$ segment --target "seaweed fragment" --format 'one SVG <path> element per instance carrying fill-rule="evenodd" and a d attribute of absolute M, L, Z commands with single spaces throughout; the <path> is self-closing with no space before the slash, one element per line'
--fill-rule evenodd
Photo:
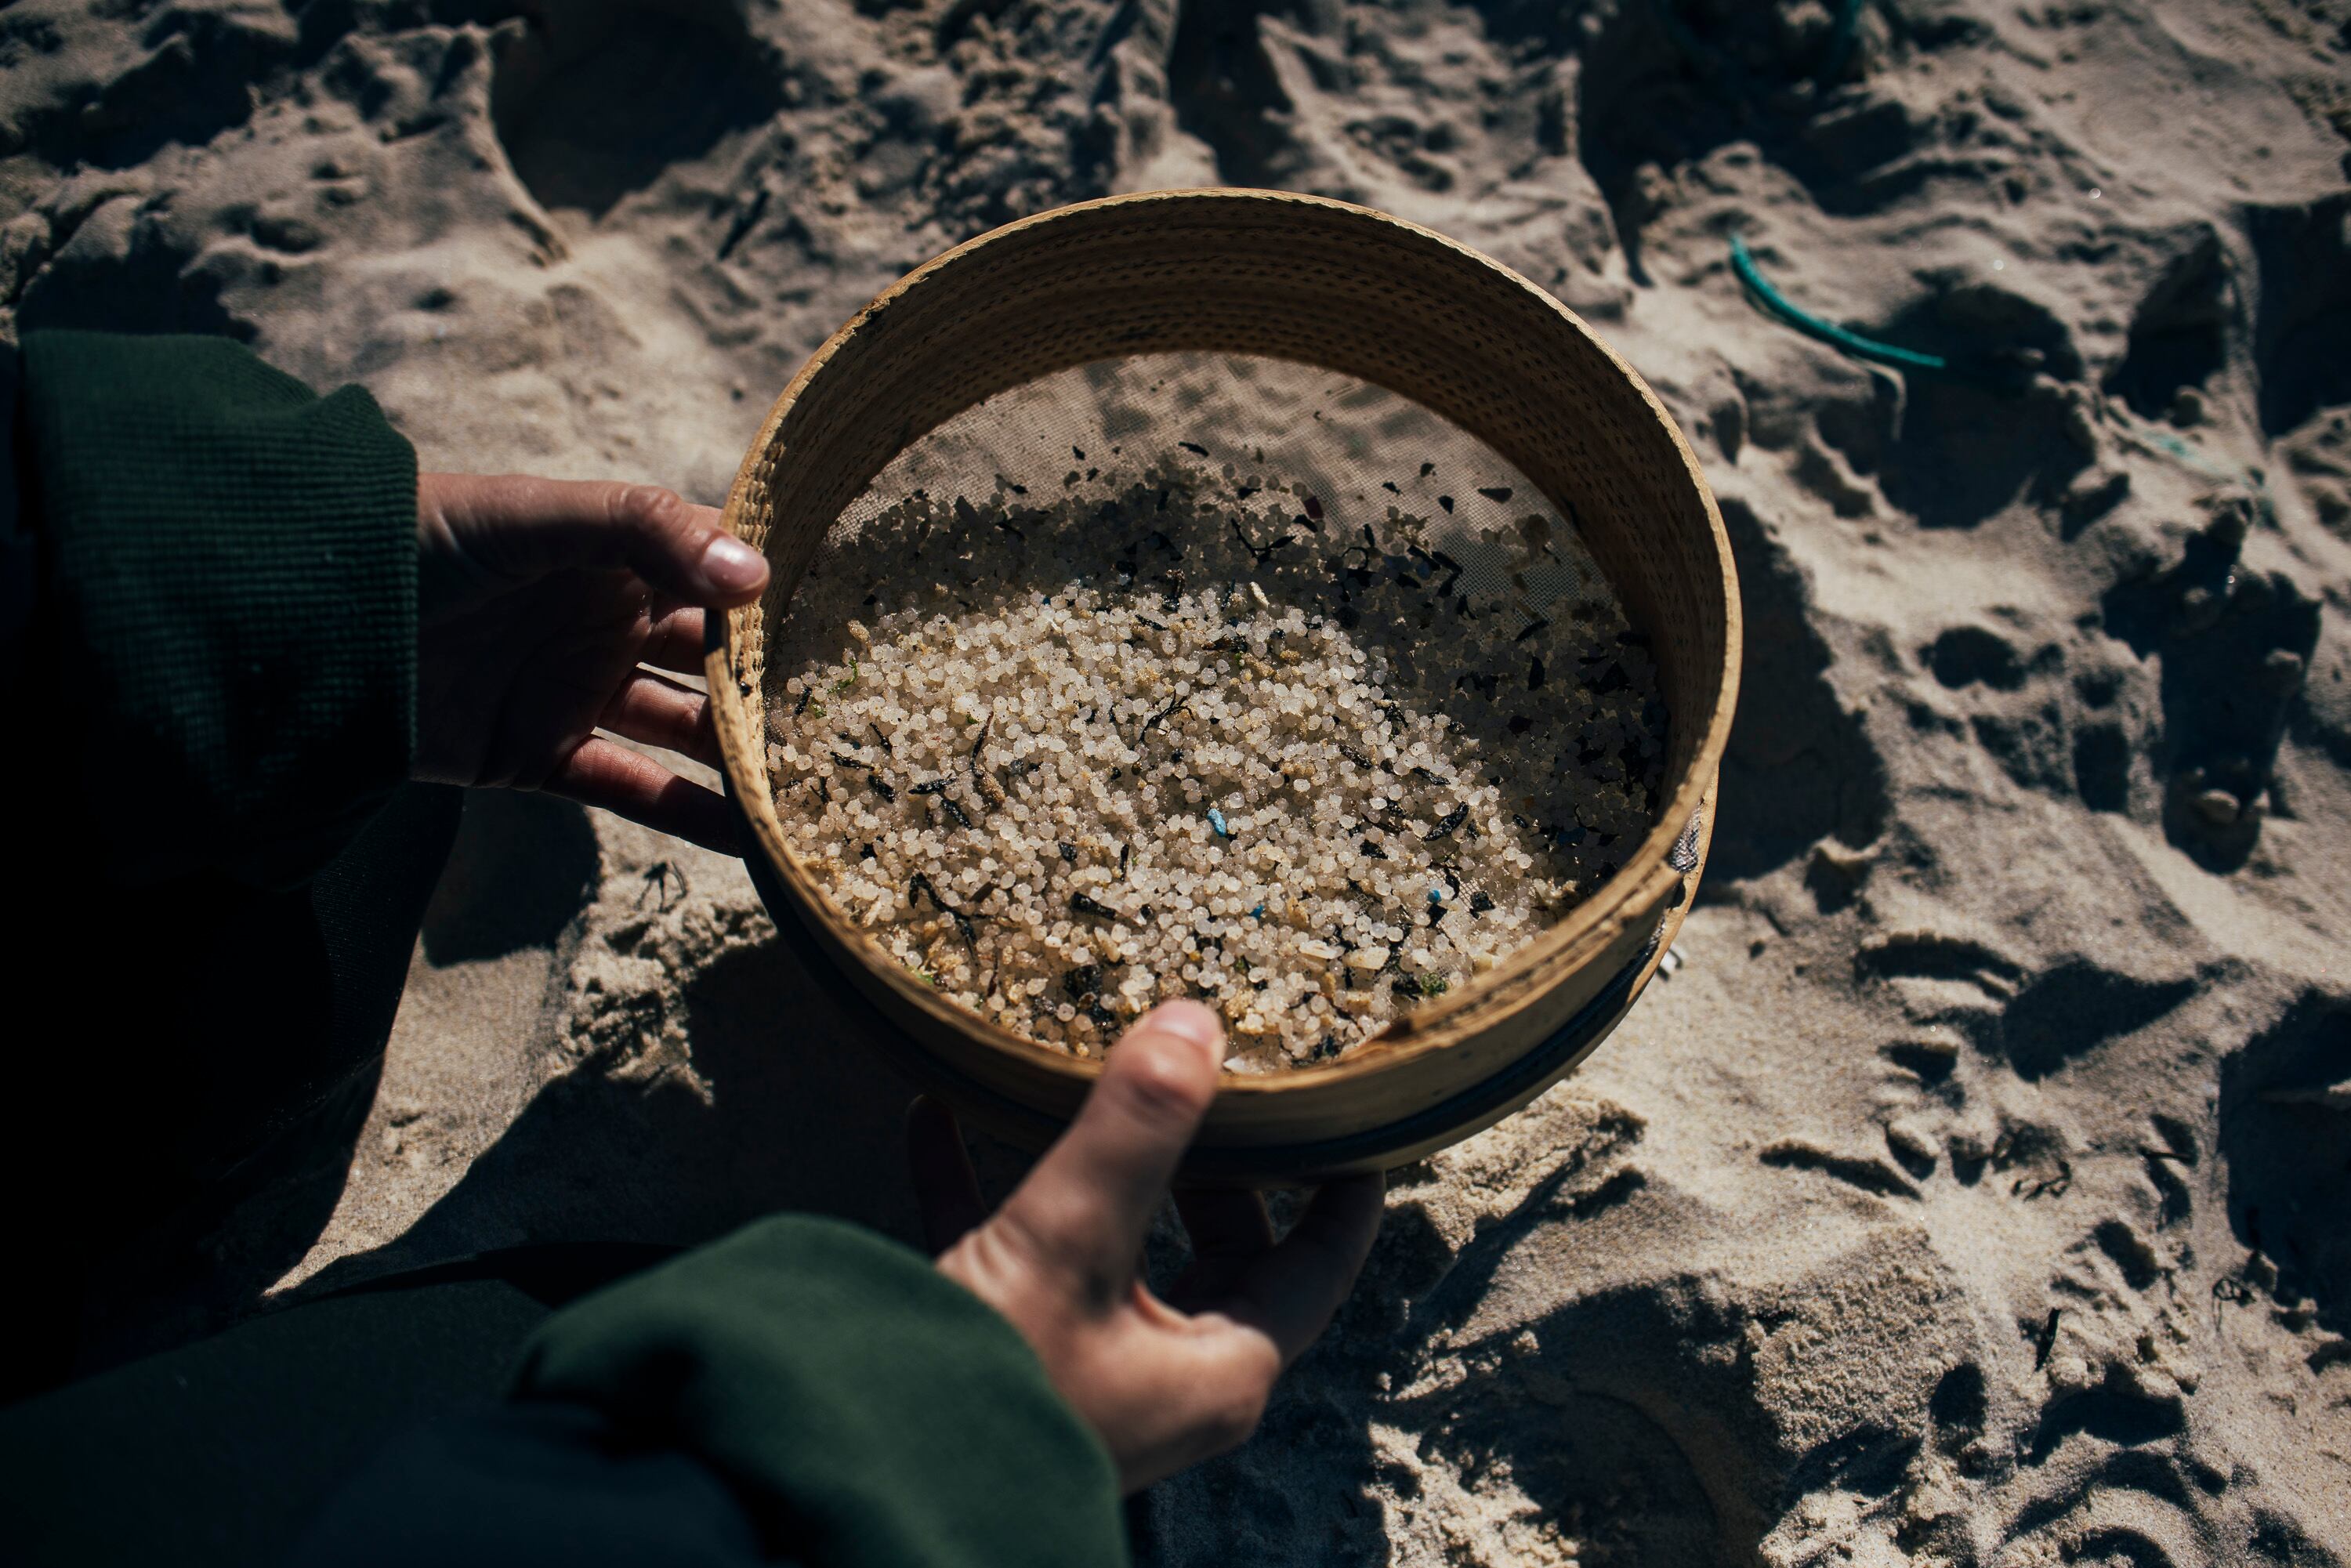
<path fill-rule="evenodd" d="M 1135 745 L 1139 747 L 1144 737 L 1188 702 L 1188 696 L 1179 695 L 1171 698 L 1165 707 L 1146 717 L 1137 731 Z"/>
<path fill-rule="evenodd" d="M 1254 544 L 1242 528 L 1238 517 L 1228 517 L 1228 524 L 1234 535 L 1257 565 L 1263 567 L 1272 555 L 1290 542 L 1290 536 L 1286 528 L 1282 537 L 1268 546 L 1261 548 Z"/>
<path fill-rule="evenodd" d="M 1004 806 L 1007 797 L 1005 789 L 981 762 L 981 752 L 992 729 L 993 711 L 984 722 L 967 755 L 967 766 L 981 798 L 991 810 Z"/>

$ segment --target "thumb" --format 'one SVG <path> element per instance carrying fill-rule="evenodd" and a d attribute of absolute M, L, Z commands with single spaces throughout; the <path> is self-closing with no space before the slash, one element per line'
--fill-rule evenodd
<path fill-rule="evenodd" d="M 493 580 L 478 586 L 507 586 L 563 570 L 626 567 L 658 591 L 688 603 L 718 609 L 747 601 L 765 588 L 769 572 L 764 556 L 724 529 L 716 508 L 693 506 L 665 487 L 606 481 L 560 481 L 525 476 L 427 475 L 419 476 L 419 524 L 428 548 L 441 542 L 465 575 Z"/>
<path fill-rule="evenodd" d="M 1038 1162 L 996 1218 L 1039 1261 L 1076 1281 L 1098 1302 L 1119 1298 L 1128 1289 L 1143 1240 L 1188 1144 L 1215 1096 L 1223 1052 L 1223 1033 L 1217 1015 L 1194 1001 L 1171 1001 L 1153 1009 L 1110 1050 L 1102 1075 L 1069 1128 Z"/>

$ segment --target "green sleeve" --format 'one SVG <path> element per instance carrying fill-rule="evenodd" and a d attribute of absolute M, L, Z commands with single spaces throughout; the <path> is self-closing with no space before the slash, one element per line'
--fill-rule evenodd
<path fill-rule="evenodd" d="M 1127 1561 L 1114 1470 L 1105 1449 L 1051 1387 L 1034 1354 L 1003 1318 L 909 1249 L 847 1224 L 803 1216 L 772 1218 L 581 1301 L 549 1320 L 526 1350 L 514 1393 L 520 1401 L 568 1401 L 598 1410 L 635 1445 L 685 1451 L 715 1472 L 742 1502 L 768 1553 L 832 1568 L 971 1568 L 997 1564 L 1097 1568 Z"/>
<path fill-rule="evenodd" d="M 138 883 L 212 868 L 269 885 L 297 883 L 324 864 L 405 775 L 413 738 L 416 632 L 415 457 L 364 391 L 350 387 L 322 398 L 225 340 L 55 332 L 27 334 L 22 350 L 21 498 L 41 559 L 43 638 L 60 674 L 78 802 L 106 831 L 107 872 Z"/>

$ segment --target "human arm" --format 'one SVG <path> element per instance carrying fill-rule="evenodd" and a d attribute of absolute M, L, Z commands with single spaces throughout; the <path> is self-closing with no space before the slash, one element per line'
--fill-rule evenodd
<path fill-rule="evenodd" d="M 270 886 L 298 883 L 331 858 L 403 779 L 549 789 L 722 848 L 730 841 L 721 800 L 611 736 L 711 758 L 699 695 L 647 669 L 698 670 L 703 608 L 739 604 L 765 585 L 765 561 L 722 533 L 715 512 L 652 486 L 418 473 L 414 454 L 360 388 L 319 396 L 228 340 L 45 331 L 0 361 L 7 412 L 1 508 L 0 676 L 43 745 L 44 768 L 14 787 L 99 833 L 100 865 L 114 880 L 144 884 L 202 869 Z"/>
<path fill-rule="evenodd" d="M 945 1253 L 938 1261 L 831 1220 L 780 1217 L 611 1288 L 550 1319 L 528 1351 L 506 1408 L 411 1437 L 335 1500 L 300 1562 L 572 1562 L 886 1563 L 911 1568 L 1123 1562 L 1117 1496 L 1245 1438 L 1279 1371 L 1321 1330 L 1359 1269 L 1379 1214 L 1378 1177 L 1327 1186 L 1289 1238 L 1272 1244 L 1254 1195 L 1179 1198 L 1197 1261 L 1165 1302 L 1137 1278 L 1143 1234 L 1213 1093 L 1221 1040 L 1204 1009 L 1176 1003 L 1121 1041 L 1077 1121 L 994 1218 L 985 1218 L 951 1122 L 933 1107 L 914 1119 L 917 1185 Z M 564 1498 L 572 1491 L 643 1499 L 631 1521 L 608 1520 L 609 1552 L 580 1542 Z"/>

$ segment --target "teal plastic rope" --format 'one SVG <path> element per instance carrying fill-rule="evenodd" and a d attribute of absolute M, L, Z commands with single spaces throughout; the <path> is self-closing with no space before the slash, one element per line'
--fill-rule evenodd
<path fill-rule="evenodd" d="M 1735 234 L 1730 238 L 1732 267 L 1753 298 L 1768 312 L 1796 329 L 1855 358 L 1901 368 L 1939 373 L 1951 373 L 1954 368 L 1945 357 L 1906 349 L 1863 337 L 1807 313 L 1788 300 L 1761 276 L 1741 238 Z"/>

